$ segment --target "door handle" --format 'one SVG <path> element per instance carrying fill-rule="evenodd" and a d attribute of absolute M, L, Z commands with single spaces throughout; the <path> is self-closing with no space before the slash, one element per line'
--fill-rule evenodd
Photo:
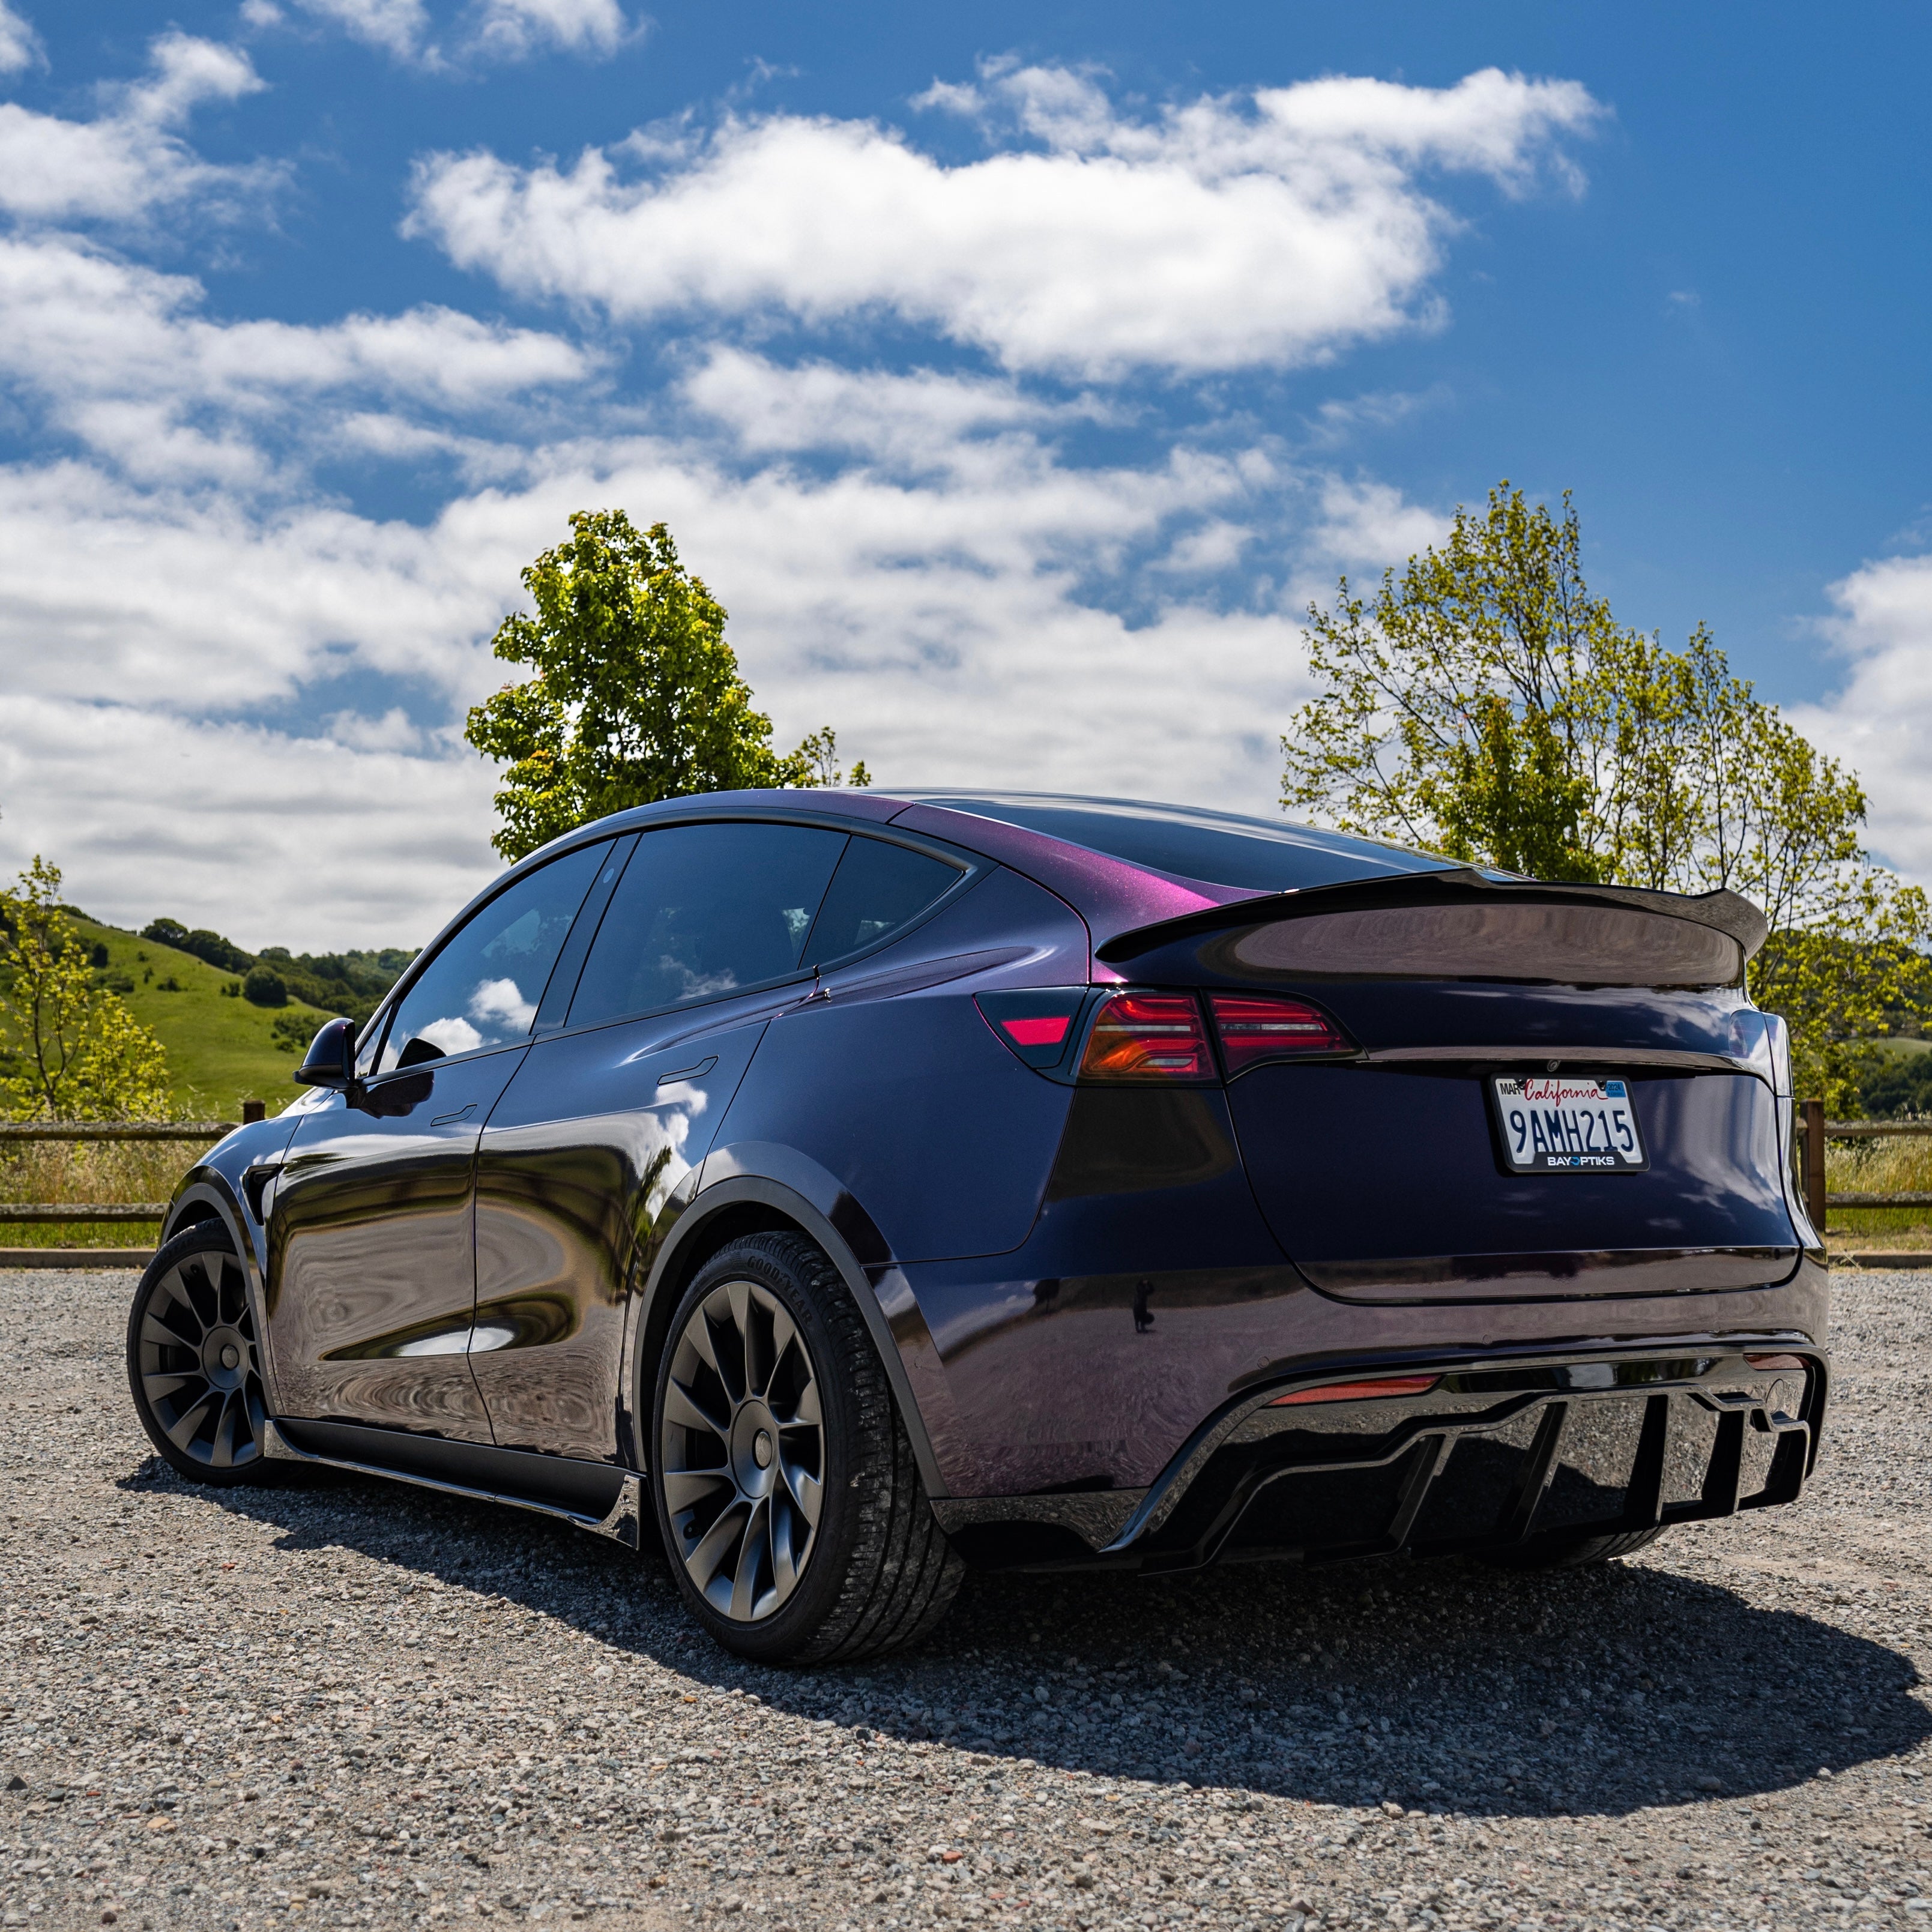
<path fill-rule="evenodd" d="M 662 1074 L 658 1077 L 656 1085 L 660 1088 L 701 1077 L 712 1070 L 717 1064 L 716 1056 L 710 1056 L 694 1065 L 678 1070 Z"/>
<path fill-rule="evenodd" d="M 476 1112 L 476 1103 L 472 1102 L 456 1111 L 431 1119 L 431 1126 L 440 1126 L 458 1123 L 468 1119 Z"/>

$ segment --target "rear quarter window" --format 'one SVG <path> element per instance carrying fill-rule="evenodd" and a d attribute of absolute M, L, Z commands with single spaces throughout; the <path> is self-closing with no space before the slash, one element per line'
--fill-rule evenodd
<path fill-rule="evenodd" d="M 820 909 L 801 964 L 807 967 L 826 963 L 868 947 L 915 920 L 961 878 L 963 868 L 907 847 L 868 836 L 852 837 Z"/>

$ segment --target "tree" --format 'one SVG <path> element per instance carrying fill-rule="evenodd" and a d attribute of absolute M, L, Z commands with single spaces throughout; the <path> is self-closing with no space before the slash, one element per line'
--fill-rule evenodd
<path fill-rule="evenodd" d="M 1800 1085 L 1836 1108 L 1850 1105 L 1878 1036 L 1926 1008 L 1924 952 L 1932 926 L 1926 896 L 1871 861 L 1860 842 L 1868 802 L 1855 776 L 1819 752 L 1730 670 L 1724 654 L 1701 625 L 1680 652 L 1621 626 L 1583 580 L 1579 520 L 1567 496 L 1560 518 L 1503 482 L 1480 514 L 1460 509 L 1444 544 L 1386 573 L 1372 598 L 1342 583 L 1332 608 L 1311 607 L 1306 640 L 1318 694 L 1299 709 L 1284 740 L 1283 804 L 1351 830 L 1547 880 L 1619 883 L 1692 893 L 1727 887 L 1756 901 L 1768 914 L 1772 933 L 1749 969 L 1752 996 L 1789 1023 Z"/>
<path fill-rule="evenodd" d="M 835 735 L 829 726 L 783 757 L 772 751 L 770 718 L 758 710 L 724 633 L 727 614 L 701 580 L 685 569 L 664 524 L 639 533 L 622 510 L 574 513 L 568 541 L 541 554 L 520 575 L 536 612 L 506 616 L 493 640 L 496 657 L 532 667 L 533 676 L 505 688 L 469 713 L 465 736 L 475 748 L 507 767 L 495 802 L 501 823 L 492 844 L 512 860 L 590 819 L 658 799 L 710 790 L 838 784 Z M 849 782 L 868 782 L 862 764 Z"/>
<path fill-rule="evenodd" d="M 164 1051 L 157 1037 L 137 1022 L 117 995 L 94 984 L 88 948 L 58 902 L 62 873 L 37 855 L 14 890 L 0 896 L 0 1035 L 10 1064 L 0 1084 L 0 1101 L 15 1118 L 164 1118 L 171 1106 Z"/>

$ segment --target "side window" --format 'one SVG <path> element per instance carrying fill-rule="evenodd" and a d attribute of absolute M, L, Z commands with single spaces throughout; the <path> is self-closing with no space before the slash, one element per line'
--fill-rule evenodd
<path fill-rule="evenodd" d="M 573 1027 L 715 998 L 793 974 L 848 837 L 842 832 L 777 824 L 724 823 L 674 826 L 644 833 L 610 903 L 584 968 L 568 1018 Z"/>
<path fill-rule="evenodd" d="M 526 1038 L 565 938 L 608 850 L 607 842 L 572 852 L 543 866 L 491 900 L 448 940 L 404 996 L 388 1030 L 376 1070 L 380 1072 Z"/>
<path fill-rule="evenodd" d="M 842 860 L 814 927 L 801 964 L 808 966 L 838 958 L 872 944 L 916 916 L 960 878 L 959 868 L 908 848 L 867 836 L 854 836 Z"/>

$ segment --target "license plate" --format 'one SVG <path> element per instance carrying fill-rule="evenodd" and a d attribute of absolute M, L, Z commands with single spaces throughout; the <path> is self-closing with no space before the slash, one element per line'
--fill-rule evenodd
<path fill-rule="evenodd" d="M 1491 1084 L 1502 1131 L 1505 1162 L 1513 1172 L 1642 1171 L 1648 1164 L 1627 1083 L 1621 1079 L 1595 1080 L 1553 1075 L 1493 1078 Z"/>

